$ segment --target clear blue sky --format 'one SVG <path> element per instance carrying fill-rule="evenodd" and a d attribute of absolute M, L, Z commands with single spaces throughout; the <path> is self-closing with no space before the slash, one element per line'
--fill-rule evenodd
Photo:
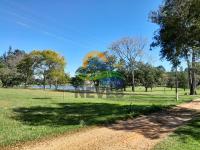
<path fill-rule="evenodd" d="M 14 48 L 22 49 L 28 52 L 35 49 L 41 50 L 46 49 L 51 49 L 55 50 L 65 57 L 67 61 L 66 71 L 73 75 L 77 68 L 82 65 L 82 60 L 87 53 L 93 50 L 97 50 L 102 51 L 106 50 L 111 42 L 126 36 L 138 36 L 147 37 L 149 44 L 152 40 L 153 34 L 158 27 L 150 22 L 148 19 L 149 12 L 152 10 L 156 10 L 162 2 L 162 0 L 0 0 L 0 54 L 6 51 L 10 45 Z M 151 52 L 149 50 L 149 45 L 146 46 L 146 54 L 151 57 L 145 59 L 156 66 L 159 65 L 164 65 L 167 70 L 170 70 L 169 63 L 159 61 L 159 48 Z"/>

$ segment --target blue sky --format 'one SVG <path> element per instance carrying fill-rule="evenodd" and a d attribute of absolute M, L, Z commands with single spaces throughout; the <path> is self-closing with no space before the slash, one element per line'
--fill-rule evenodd
<path fill-rule="evenodd" d="M 87 53 L 94 50 L 105 51 L 113 41 L 128 36 L 140 36 L 148 39 L 148 44 L 145 51 L 147 56 L 145 60 L 154 65 L 164 65 L 167 70 L 170 70 L 171 66 L 166 61 L 162 62 L 159 59 L 159 49 L 155 49 L 151 52 L 149 49 L 149 44 L 151 43 L 154 31 L 159 27 L 151 23 L 148 19 L 149 12 L 152 10 L 156 10 L 162 2 L 162 0 L 56 0 L 0 0 L 0 54 L 6 51 L 10 45 L 15 49 L 16 48 L 24 50 L 28 52 L 34 50 L 52 49 L 64 56 L 67 61 L 66 71 L 73 75 L 77 68 L 82 65 L 82 60 Z"/>

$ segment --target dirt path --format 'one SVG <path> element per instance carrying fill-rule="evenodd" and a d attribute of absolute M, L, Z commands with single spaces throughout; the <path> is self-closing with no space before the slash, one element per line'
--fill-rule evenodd
<path fill-rule="evenodd" d="M 32 144 L 26 145 L 22 147 L 16 148 L 13 149 L 28 150 L 149 150 L 157 143 L 178 127 L 183 124 L 187 121 L 191 119 L 194 114 L 195 116 L 196 110 L 200 111 L 200 101 L 193 101 L 193 102 L 182 104 L 174 108 L 164 112 L 156 113 L 146 116 L 142 116 L 132 120 L 123 121 L 119 121 L 115 124 L 108 127 L 102 127 L 94 128 L 90 130 L 60 137 L 50 140 L 40 142 L 36 144 Z"/>

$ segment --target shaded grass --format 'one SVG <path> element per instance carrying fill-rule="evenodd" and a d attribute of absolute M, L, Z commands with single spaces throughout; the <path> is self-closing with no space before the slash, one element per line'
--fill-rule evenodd
<path fill-rule="evenodd" d="M 151 92 L 143 92 L 143 89 L 137 88 L 137 92 L 133 93 L 128 90 L 122 97 L 116 96 L 115 93 L 108 98 L 104 94 L 103 98 L 98 98 L 97 94 L 93 94 L 94 98 L 75 98 L 75 93 L 50 91 L 22 89 L 0 89 L 0 146 L 4 146 L 30 140 L 39 139 L 44 137 L 56 135 L 81 128 L 85 126 L 89 127 L 92 126 L 109 124 L 117 120 L 135 117 L 141 114 L 149 114 L 175 105 L 184 102 L 191 100 L 196 97 L 184 95 L 185 91 L 180 91 L 180 101 L 176 102 L 175 99 L 174 92 L 167 88 L 165 92 L 160 88 L 156 88 Z"/>
<path fill-rule="evenodd" d="M 40 107 L 40 106 L 28 108 L 25 107 L 14 109 L 14 112 L 17 113 L 13 118 L 25 124 L 37 126 L 43 125 L 47 126 L 51 126 L 56 127 L 54 126 L 76 125 L 80 125 L 80 121 L 84 121 L 86 126 L 87 125 L 96 125 L 109 124 L 117 120 L 121 119 L 125 119 L 140 115 L 141 114 L 147 114 L 161 110 L 167 107 L 168 106 L 150 105 L 124 105 L 104 103 L 83 103 L 79 102 L 81 103 L 61 103 L 55 104 L 59 106 L 51 107 Z"/>
<path fill-rule="evenodd" d="M 166 139 L 155 146 L 154 150 L 190 150 L 200 150 L 200 115 L 197 116 L 193 118 L 188 124 L 183 126 L 179 128 L 171 135 Z"/>

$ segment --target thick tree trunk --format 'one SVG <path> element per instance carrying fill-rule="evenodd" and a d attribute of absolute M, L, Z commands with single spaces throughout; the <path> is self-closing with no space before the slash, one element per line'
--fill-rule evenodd
<path fill-rule="evenodd" d="M 148 92 L 148 87 L 145 87 L 145 92 Z"/>

